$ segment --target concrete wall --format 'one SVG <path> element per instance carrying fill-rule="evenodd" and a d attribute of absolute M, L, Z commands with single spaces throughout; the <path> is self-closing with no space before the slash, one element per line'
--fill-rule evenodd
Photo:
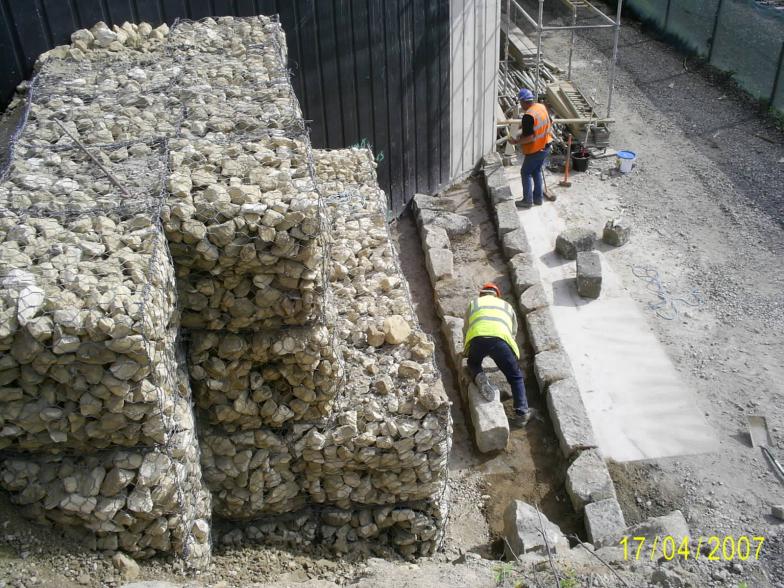
<path fill-rule="evenodd" d="M 495 136 L 494 124 L 498 77 L 498 62 L 500 49 L 500 0 L 450 0 L 450 54 L 451 60 L 450 83 L 451 110 L 450 117 L 450 180 L 455 178 L 474 167 L 483 155 L 492 149 Z"/>

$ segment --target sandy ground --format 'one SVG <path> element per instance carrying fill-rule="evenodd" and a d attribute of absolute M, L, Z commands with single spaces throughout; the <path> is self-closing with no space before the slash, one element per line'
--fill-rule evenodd
<path fill-rule="evenodd" d="M 746 431 L 746 414 L 766 414 L 774 442 L 773 452 L 781 456 L 784 443 L 783 363 L 784 283 L 780 257 L 784 251 L 784 137 L 765 118 L 752 113 L 731 88 L 715 85 L 702 72 L 683 69 L 683 56 L 646 37 L 634 25 L 623 28 L 620 65 L 613 104 L 612 148 L 636 150 L 639 158 L 631 175 L 618 177 L 607 173 L 613 162 L 596 163 L 586 174 L 574 174 L 572 189 L 558 189 L 558 201 L 552 205 L 566 224 L 590 227 L 600 231 L 607 219 L 621 216 L 634 224 L 632 242 L 603 254 L 619 276 L 623 286 L 647 316 L 648 325 L 664 347 L 684 383 L 696 392 L 698 405 L 719 438 L 719 449 L 707 454 L 669 458 L 615 469 L 616 481 L 624 488 L 626 518 L 633 519 L 680 504 L 696 535 L 756 534 L 768 537 L 769 558 L 763 555 L 773 578 L 781 578 L 782 523 L 770 516 L 770 505 L 784 502 L 784 489 L 758 449 L 751 448 Z M 605 109 L 608 39 L 593 35 L 579 40 L 573 76 L 585 93 L 595 95 L 600 112 Z M 648 305 L 659 301 L 646 280 L 635 277 L 635 266 L 654 269 L 672 297 L 686 296 L 697 288 L 704 302 L 695 308 L 676 303 L 677 316 L 659 317 Z M 556 62 L 566 62 L 564 38 L 548 37 L 544 52 Z M 668 436 L 669 424 L 662 422 L 660 435 Z"/>

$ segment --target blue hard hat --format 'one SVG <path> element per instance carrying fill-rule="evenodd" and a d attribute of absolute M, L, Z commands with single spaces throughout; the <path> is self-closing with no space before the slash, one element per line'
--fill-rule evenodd
<path fill-rule="evenodd" d="M 534 95 L 532 91 L 526 88 L 521 88 L 518 93 L 518 99 L 525 101 L 534 101 Z"/>

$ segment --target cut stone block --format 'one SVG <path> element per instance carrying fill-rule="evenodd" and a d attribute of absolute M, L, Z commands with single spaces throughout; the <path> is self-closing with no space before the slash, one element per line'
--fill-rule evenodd
<path fill-rule="evenodd" d="M 469 411 L 474 431 L 475 439 L 478 450 L 482 453 L 505 450 L 509 437 L 509 424 L 500 398 L 496 397 L 489 401 L 484 399 L 475 384 L 469 383 L 467 392 Z"/>
<path fill-rule="evenodd" d="M 784 520 L 784 504 L 780 505 L 771 505 L 771 514 L 775 517 L 780 520 Z"/>
<path fill-rule="evenodd" d="M 521 253 L 512 258 L 509 262 L 510 278 L 514 287 L 515 291 L 518 296 L 522 295 L 528 288 L 540 284 L 541 278 L 530 257 L 527 254 Z"/>
<path fill-rule="evenodd" d="M 529 254 L 530 250 L 526 236 L 523 228 L 521 227 L 503 235 L 502 240 L 502 247 L 506 258 L 510 260 L 519 254 Z"/>
<path fill-rule="evenodd" d="M 624 221 L 620 220 L 608 220 L 604 228 L 602 239 L 607 244 L 618 247 L 623 245 L 629 240 L 631 232 L 631 226 Z"/>
<path fill-rule="evenodd" d="M 614 485 L 606 465 L 598 450 L 592 449 L 581 452 L 567 470 L 566 489 L 576 513 L 582 512 L 586 505 L 595 502 L 616 497 Z"/>
<path fill-rule="evenodd" d="M 464 320 L 453 316 L 443 316 L 442 329 L 447 342 L 450 358 L 457 369 L 461 364 L 464 344 L 463 341 L 463 332 Z"/>
<path fill-rule="evenodd" d="M 461 215 L 449 212 L 445 212 L 423 209 L 417 217 L 417 222 L 420 227 L 428 225 L 434 225 L 445 229 L 450 238 L 455 238 L 468 233 L 473 226 L 468 218 Z"/>
<path fill-rule="evenodd" d="M 455 203 L 451 200 L 444 198 L 435 197 L 424 194 L 418 193 L 414 195 L 413 201 L 413 205 L 417 213 L 421 212 L 423 210 L 443 211 L 454 212 L 455 207 Z"/>
<path fill-rule="evenodd" d="M 502 236 L 507 233 L 520 228 L 516 205 L 513 200 L 498 203 L 495 207 L 495 216 L 496 224 L 499 236 Z"/>
<path fill-rule="evenodd" d="M 585 525 L 589 540 L 596 548 L 614 545 L 624 536 L 625 522 L 619 503 L 616 499 L 610 498 L 585 505 Z"/>
<path fill-rule="evenodd" d="M 443 279 L 452 278 L 454 270 L 453 255 L 451 251 L 447 249 L 435 249 L 427 248 L 425 256 L 427 271 L 433 284 Z"/>
<path fill-rule="evenodd" d="M 566 353 L 560 349 L 554 349 L 541 352 L 534 357 L 534 372 L 541 392 L 545 392 L 552 383 L 572 377 L 573 373 L 569 359 Z"/>
<path fill-rule="evenodd" d="M 514 197 L 509 186 L 505 184 L 499 187 L 490 187 L 490 198 L 493 206 L 497 207 L 500 203 L 505 202 L 513 201 Z"/>
<path fill-rule="evenodd" d="M 548 306 L 548 302 L 543 288 L 540 283 L 525 290 L 519 298 L 519 303 L 521 312 L 526 315 L 534 311 Z"/>
<path fill-rule="evenodd" d="M 426 247 L 437 249 L 450 249 L 450 241 L 445 229 L 441 227 L 433 225 L 425 225 L 422 229 L 422 238 Z"/>
<path fill-rule="evenodd" d="M 502 159 L 500 154 L 495 151 L 491 151 L 483 156 L 482 161 L 482 166 L 484 171 L 486 175 L 490 172 L 497 169 L 501 167 L 502 163 Z"/>
<path fill-rule="evenodd" d="M 546 516 L 534 507 L 520 500 L 515 500 L 509 504 L 504 513 L 504 535 L 507 540 L 505 550 L 507 559 L 513 560 L 529 552 L 533 552 L 546 555 L 549 546 L 550 553 L 556 554 L 564 553 L 570 549 L 569 542 L 563 534 L 558 526 L 548 520 Z"/>
<path fill-rule="evenodd" d="M 580 296 L 586 298 L 598 298 L 600 294 L 602 285 L 601 260 L 598 252 L 594 251 L 582 251 L 577 254 L 576 270 L 577 291 Z"/>
<path fill-rule="evenodd" d="M 526 325 L 533 349 L 536 354 L 553 349 L 560 349 L 561 345 L 559 337 L 549 308 L 545 307 L 531 312 L 526 315 Z"/>
<path fill-rule="evenodd" d="M 558 254 L 567 259 L 572 260 L 576 260 L 578 251 L 589 251 L 595 248 L 596 234 L 591 230 L 580 228 L 570 228 L 560 233 L 557 238 L 555 250 Z"/>
<path fill-rule="evenodd" d="M 676 544 L 680 544 L 683 537 L 689 536 L 690 531 L 684 516 L 680 510 L 676 510 L 666 515 L 649 518 L 642 522 L 629 528 L 624 534 L 632 536 L 642 536 L 652 540 L 657 536 L 662 537 L 667 536 L 671 536 L 675 538 Z"/>
<path fill-rule="evenodd" d="M 592 427 L 575 381 L 571 378 L 551 384 L 548 390 L 547 399 L 548 410 L 564 457 L 569 458 L 577 451 L 597 447 Z"/>

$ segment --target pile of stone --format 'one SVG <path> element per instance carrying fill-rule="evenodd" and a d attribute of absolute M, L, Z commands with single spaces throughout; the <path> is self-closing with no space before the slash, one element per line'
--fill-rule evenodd
<path fill-rule="evenodd" d="M 72 61 L 91 60 L 106 60 L 118 56 L 125 58 L 130 54 L 143 54 L 161 51 L 169 32 L 169 28 L 165 23 L 155 28 L 148 23 L 133 24 L 125 22 L 120 26 L 115 25 L 111 27 L 101 21 L 89 29 L 80 29 L 71 34 L 71 45 L 60 45 L 46 52 L 39 56 L 38 63 L 44 63 L 52 59 L 63 59 Z"/>
<path fill-rule="evenodd" d="M 6 181 L 0 184 L 0 208 L 41 217 L 70 216 L 77 224 L 90 222 L 87 217 L 94 214 L 109 214 L 124 221 L 135 214 L 146 215 L 149 223 L 150 213 L 161 206 L 161 180 L 165 163 L 162 145 L 142 142 L 90 151 L 100 165 L 78 148 L 64 149 L 16 144 L 14 154 L 5 176 Z M 129 196 L 121 192 L 106 173 L 108 171 Z"/>
<path fill-rule="evenodd" d="M 162 91 L 173 73 L 122 54 L 121 47 L 139 53 L 157 45 L 164 36 L 133 26 L 127 34 L 97 25 L 91 32 L 81 31 L 65 58 L 85 57 L 89 48 L 96 63 L 74 64 L 67 60 L 48 60 L 40 77 L 40 93 L 31 92 L 30 110 L 0 187 L 0 450 L 0 486 L 33 517 L 87 530 L 98 549 L 125 551 L 138 558 L 171 553 L 195 568 L 209 562 L 211 501 L 203 482 L 184 356 L 178 357 L 177 333 L 179 329 L 174 268 L 160 217 L 164 191 L 165 144 L 157 140 L 174 133 L 181 108 Z M 95 162 L 53 120 L 62 120 L 67 130 L 90 148 Z M 99 52 L 116 52 L 114 61 L 103 60 Z"/>
<path fill-rule="evenodd" d="M 338 549 L 392 549 L 408 557 L 432 554 L 440 542 L 446 515 L 447 461 L 451 440 L 450 407 L 433 360 L 434 344 L 419 328 L 386 226 L 386 197 L 376 184 L 374 161 L 367 150 L 312 152 L 285 67 L 285 40 L 279 23 L 266 17 L 181 22 L 172 29 L 130 25 L 110 29 L 103 24 L 74 34 L 73 43 L 46 54 L 26 122 L 0 187 L 0 448 L 0 485 L 34 517 L 92 531 L 97 549 L 126 551 L 135 557 L 174 553 L 196 567 L 209 559 L 211 512 L 230 527 L 225 540 L 320 542 Z M 178 352 L 180 327 L 187 328 L 188 358 Z M 83 153 L 69 134 L 90 147 L 99 164 Z M 189 373 L 200 425 L 196 438 Z"/>
<path fill-rule="evenodd" d="M 154 139 L 175 136 L 182 114 L 180 97 L 169 89 L 182 68 L 171 58 L 155 59 L 147 57 L 112 64 L 87 61 L 74 63 L 60 60 L 49 61 L 43 66 L 32 90 L 28 119 L 19 140 L 22 144 L 38 145 L 73 146 L 72 135 L 87 145 L 98 145 Z M 55 121 L 59 121 L 66 127 L 67 132 Z"/>
<path fill-rule="evenodd" d="M 116 211 L 41 217 L 38 209 L 23 213 L 0 210 L 0 427 L 0 447 L 14 451 L 0 461 L 0 484 L 35 517 L 66 525 L 77 525 L 94 533 L 97 548 L 125 550 L 139 557 L 171 552 L 184 558 L 189 565 L 202 565 L 209 556 L 209 497 L 202 485 L 198 445 L 194 432 L 189 386 L 177 361 L 175 340 L 178 324 L 174 292 L 174 274 L 161 225 L 147 213 L 125 217 Z"/>
<path fill-rule="evenodd" d="M 220 331 L 192 331 L 189 351 L 189 368 L 199 406 L 210 423 L 223 426 L 226 431 L 255 430 L 265 427 L 279 428 L 289 421 L 314 421 L 329 414 L 338 386 L 341 370 L 340 359 L 335 338 L 324 325 L 313 328 L 295 328 L 280 332 L 231 333 Z"/>
<path fill-rule="evenodd" d="M 316 320 L 321 314 L 325 286 L 323 225 L 320 200 L 311 176 L 306 141 L 282 136 L 267 136 L 256 140 L 221 143 L 205 140 L 175 140 L 170 143 L 169 167 L 172 171 L 168 180 L 169 198 L 163 212 L 164 224 L 178 272 L 185 327 L 193 328 L 252 330 L 276 328 L 282 325 L 304 325 Z"/>
<path fill-rule="evenodd" d="M 332 414 L 320 422 L 294 425 L 283 431 L 239 431 L 227 437 L 208 430 L 202 434 L 204 476 L 213 492 L 215 515 L 235 521 L 252 521 L 240 529 L 233 529 L 223 540 L 308 541 L 315 537 L 343 552 L 351 545 L 369 547 L 389 546 L 406 556 L 426 555 L 436 550 L 443 527 L 446 504 L 446 465 L 451 436 L 449 404 L 432 359 L 434 345 L 418 327 L 386 228 L 384 195 L 375 185 L 372 161 L 366 151 L 314 152 L 319 187 L 340 185 L 340 192 L 325 197 L 332 224 L 331 275 L 338 336 L 343 355 L 345 373 Z M 349 160 L 360 164 L 353 168 L 341 165 Z M 342 178 L 328 171 L 340 168 Z"/>
<path fill-rule="evenodd" d="M 175 396 L 173 415 L 177 425 L 168 430 L 164 446 L 147 448 L 120 448 L 74 456 L 61 454 L 49 455 L 19 454 L 0 461 L 0 486 L 12 494 L 12 500 L 23 507 L 27 515 L 39 521 L 84 528 L 92 533 L 95 548 L 108 551 L 121 550 L 139 558 L 171 553 L 179 555 L 191 566 L 204 566 L 210 557 L 210 496 L 202 484 L 198 444 L 195 437 L 187 380 L 181 370 L 177 387 L 182 389 Z"/>

